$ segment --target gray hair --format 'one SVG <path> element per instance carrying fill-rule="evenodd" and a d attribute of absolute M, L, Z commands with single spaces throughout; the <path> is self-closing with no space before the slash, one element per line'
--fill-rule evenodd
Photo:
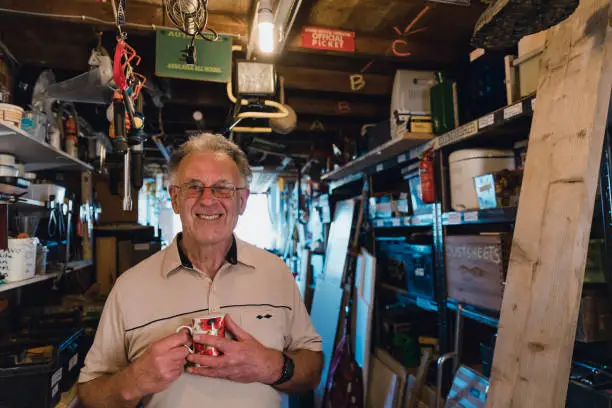
<path fill-rule="evenodd" d="M 246 154 L 240 148 L 240 147 L 223 136 L 218 134 L 202 133 L 201 134 L 190 137 L 188 141 L 182 144 L 179 149 L 173 153 L 169 164 L 169 170 L 171 177 L 175 174 L 181 162 L 189 153 L 196 152 L 203 152 L 222 153 L 228 156 L 236 164 L 243 179 L 249 185 L 252 178 L 252 174 Z"/>

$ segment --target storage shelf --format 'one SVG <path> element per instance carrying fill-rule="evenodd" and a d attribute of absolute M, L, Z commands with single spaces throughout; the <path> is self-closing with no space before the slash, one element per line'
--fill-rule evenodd
<path fill-rule="evenodd" d="M 462 316 L 469 319 L 479 322 L 492 327 L 497 328 L 499 321 L 499 317 L 495 315 L 493 311 L 483 311 L 476 307 L 470 305 L 462 304 L 464 308 L 462 312 Z M 447 309 L 456 311 L 458 306 L 458 302 L 456 300 L 448 298 L 446 303 L 447 303 Z"/>
<path fill-rule="evenodd" d="M 26 171 L 35 171 L 55 169 L 60 170 L 81 170 L 92 171 L 93 167 L 79 160 L 74 158 L 62 151 L 57 150 L 50 145 L 34 138 L 22 129 L 4 123 L 0 123 L 0 152 L 12 154 L 25 164 Z"/>
<path fill-rule="evenodd" d="M 44 209 L 46 206 L 44 202 L 39 201 L 21 197 L 17 197 L 6 194 L 0 193 L 0 204 L 10 204 L 15 206 L 19 209 Z"/>
<path fill-rule="evenodd" d="M 369 174 L 377 173 L 386 170 L 391 167 L 416 158 L 425 150 L 429 147 L 433 147 L 433 135 L 426 133 L 412 133 L 406 132 L 400 137 L 393 139 L 337 169 L 323 175 L 322 180 L 329 181 L 333 181 L 342 179 L 360 172 L 365 172 Z"/>
<path fill-rule="evenodd" d="M 416 215 L 412 216 L 398 217 L 383 219 L 377 219 L 372 221 L 374 228 L 390 228 L 413 227 L 425 227 L 433 225 L 433 214 L 427 214 L 425 215 Z"/>
<path fill-rule="evenodd" d="M 496 223 L 511 223 L 515 222 L 517 210 L 516 208 L 501 208 L 497 209 L 478 210 L 462 212 L 450 212 L 442 214 L 442 224 L 445 226 Z"/>
<path fill-rule="evenodd" d="M 47 271 L 46 275 L 36 275 L 32 278 L 17 282 L 0 284 L 0 293 L 27 286 L 37 283 L 45 281 L 56 278 L 61 272 L 52 269 Z M 92 261 L 76 261 L 68 263 L 66 271 L 69 273 L 75 271 L 83 269 L 94 264 Z"/>
<path fill-rule="evenodd" d="M 470 139 L 489 132 L 496 128 L 501 127 L 520 118 L 530 117 L 533 113 L 536 99 L 533 94 L 513 104 L 499 109 L 463 125 L 438 137 L 434 148 L 438 149 L 452 145 L 456 143 Z"/>
<path fill-rule="evenodd" d="M 395 293 L 397 296 L 399 301 L 402 302 L 413 305 L 425 311 L 438 312 L 438 306 L 436 302 L 432 300 L 411 294 L 408 290 L 384 283 L 379 283 L 378 286 L 383 289 Z"/>

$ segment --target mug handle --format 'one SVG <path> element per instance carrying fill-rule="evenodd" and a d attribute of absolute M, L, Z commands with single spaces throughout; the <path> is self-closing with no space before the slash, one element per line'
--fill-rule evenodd
<path fill-rule="evenodd" d="M 177 333 L 184 328 L 188 330 L 191 336 L 193 336 L 193 327 L 185 325 L 184 325 L 182 326 L 181 326 L 176 329 L 176 333 Z M 194 352 L 193 348 L 187 345 L 184 345 L 184 346 L 192 355 Z"/>

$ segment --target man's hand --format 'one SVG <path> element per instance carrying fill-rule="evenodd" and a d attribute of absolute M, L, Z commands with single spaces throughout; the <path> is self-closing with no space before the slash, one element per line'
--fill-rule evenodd
<path fill-rule="evenodd" d="M 244 383 L 259 382 L 267 384 L 272 384 L 280 378 L 284 361 L 282 353 L 277 350 L 266 348 L 248 333 L 238 326 L 230 317 L 226 314 L 226 327 L 235 337 L 236 341 L 221 337 L 206 335 L 194 335 L 194 342 L 215 347 L 224 354 L 220 356 L 209 356 L 194 354 L 188 356 L 187 360 L 201 367 L 189 367 L 188 372 L 208 377 L 228 379 L 232 381 Z"/>
<path fill-rule="evenodd" d="M 184 371 L 184 366 L 186 363 L 186 357 L 190 354 L 185 345 L 190 342 L 189 336 L 184 330 L 159 340 L 151 344 L 145 353 L 128 368 L 130 377 L 133 381 L 140 396 L 161 392 L 169 387 Z"/>

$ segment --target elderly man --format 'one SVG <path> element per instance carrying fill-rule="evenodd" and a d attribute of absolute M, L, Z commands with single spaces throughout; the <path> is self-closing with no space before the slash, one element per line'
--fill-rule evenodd
<path fill-rule="evenodd" d="M 234 238 L 233 234 L 239 215 L 244 212 L 249 194 L 248 184 L 251 174 L 245 154 L 235 145 L 221 136 L 205 134 L 189 140 L 173 158 L 170 168 L 173 185 L 170 191 L 174 211 L 180 215 L 183 230 L 167 248 L 145 260 L 120 276 L 108 297 L 93 345 L 87 356 L 79 380 L 79 398 L 84 407 L 134 407 L 141 403 L 146 407 L 189 408 L 219 407 L 226 408 L 271 408 L 280 406 L 280 392 L 295 392 L 317 388 L 322 367 L 321 339 L 314 329 L 289 270 L 278 257 Z M 176 333 L 177 327 L 189 323 L 190 319 L 220 313 L 226 314 L 226 328 L 233 336 L 228 338 L 194 334 L 193 340 L 185 330 Z M 193 342 L 218 348 L 222 356 L 191 354 L 185 345 Z"/>

